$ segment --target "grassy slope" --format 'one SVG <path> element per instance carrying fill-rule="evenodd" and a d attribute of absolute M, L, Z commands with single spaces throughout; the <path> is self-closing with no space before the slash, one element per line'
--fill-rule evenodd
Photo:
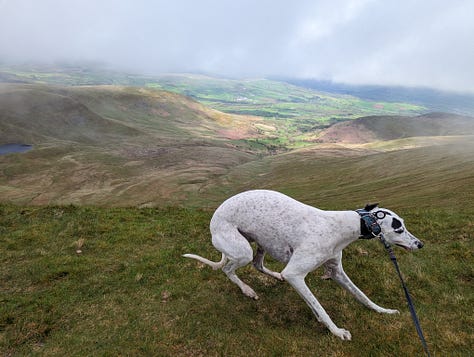
<path fill-rule="evenodd" d="M 199 205 L 210 201 L 212 205 L 233 192 L 251 187 L 273 187 L 296 192 L 311 189 L 311 182 L 323 180 L 319 186 L 333 191 L 338 187 L 333 184 L 349 177 L 354 184 L 347 188 L 364 187 L 367 175 L 384 174 L 388 165 L 391 173 L 388 179 L 382 178 L 380 184 L 398 187 L 398 177 L 403 175 L 402 184 L 408 187 L 413 173 L 434 168 L 436 182 L 446 182 L 445 177 L 458 176 L 461 180 L 469 182 L 472 146 L 461 138 L 447 137 L 401 139 L 369 143 L 361 146 L 352 146 L 357 150 L 335 149 L 319 145 L 279 156 L 256 160 L 259 147 L 247 140 L 258 135 L 257 141 L 269 136 L 260 130 L 267 125 L 255 117 L 240 117 L 214 111 L 182 96 L 166 92 L 137 88 L 109 86 L 61 87 L 3 84 L 0 88 L 0 128 L 3 142 L 22 141 L 37 143 L 36 149 L 25 154 L 0 157 L 3 172 L 0 189 L 3 199 L 21 203 L 89 203 L 137 205 L 143 203 L 189 202 L 191 197 Z M 452 126 L 453 118 L 426 116 L 416 118 L 400 117 L 366 117 L 344 124 L 349 127 L 356 125 L 362 126 L 364 131 L 371 131 L 374 138 L 388 139 L 416 135 L 447 135 L 473 132 L 471 118 L 455 117 L 457 125 Z M 447 141 L 451 145 L 434 150 L 426 149 L 366 156 L 370 151 L 426 146 Z M 416 180 L 414 192 L 426 192 L 420 189 Z M 354 152 L 362 158 L 352 159 Z M 221 84 L 233 82 L 214 80 Z M 452 168 L 455 162 L 461 169 Z M 302 171 L 304 175 L 293 175 Z"/>
<path fill-rule="evenodd" d="M 240 276 L 259 292 L 260 301 L 249 300 L 221 273 L 180 257 L 190 251 L 218 260 L 218 255 L 211 245 L 208 230 L 210 212 L 187 209 L 82 208 L 73 206 L 26 208 L 0 205 L 0 244 L 2 251 L 0 258 L 0 354 L 5 355 L 181 355 L 269 355 L 384 356 L 389 355 L 406 356 L 421 355 L 422 351 L 392 265 L 381 245 L 375 241 L 359 241 L 345 250 L 345 270 L 372 299 L 383 306 L 400 309 L 401 316 L 380 315 L 365 308 L 332 282 L 319 280 L 320 271 L 308 275 L 307 282 L 336 323 L 352 332 L 353 342 L 341 342 L 319 324 L 305 304 L 287 284 L 274 281 L 249 267 L 240 270 Z M 472 332 L 473 276 L 472 257 L 472 207 L 461 210 L 450 208 L 402 209 L 410 230 L 426 242 L 424 249 L 413 254 L 397 250 L 398 259 L 417 308 L 418 314 L 433 355 L 470 355 L 474 340 Z M 268 258 L 268 265 L 273 269 L 280 270 L 282 266 Z M 341 208 L 348 205 L 343 199 L 332 203 Z"/>
<path fill-rule="evenodd" d="M 401 316 L 383 316 L 367 310 L 332 282 L 319 280 L 319 271 L 308 276 L 307 282 L 336 323 L 352 332 L 353 342 L 342 342 L 331 335 L 316 320 L 305 304 L 287 284 L 274 281 L 248 267 L 240 270 L 241 277 L 256 289 L 261 299 L 256 302 L 247 299 L 224 275 L 180 257 L 183 253 L 194 252 L 216 260 L 220 258 L 211 244 L 208 229 L 211 210 L 175 208 L 150 209 L 77 207 L 72 206 L 18 207 L 2 204 L 0 208 L 0 275 L 4 277 L 0 292 L 0 351 L 5 354 L 82 355 L 245 355 L 258 353 L 262 355 L 319 355 L 336 356 L 385 355 L 409 356 L 421 354 L 421 348 L 392 265 L 378 241 L 359 241 L 345 250 L 345 269 L 355 282 L 378 304 L 401 310 Z M 206 188 L 184 200 L 189 204 L 214 207 L 225 197 L 239 190 L 257 187 L 278 189 L 311 204 L 330 209 L 349 209 L 359 207 L 368 201 L 381 200 L 384 206 L 395 209 L 405 218 L 408 228 L 427 243 L 423 250 L 412 254 L 398 250 L 397 254 L 432 352 L 438 355 L 469 355 L 474 345 L 472 306 L 474 298 L 471 287 L 474 274 L 472 266 L 474 151 L 472 137 L 430 138 L 431 146 L 385 152 L 373 151 L 382 147 L 400 146 L 400 140 L 370 144 L 372 148 L 321 145 L 238 165 L 227 175 L 221 175 L 213 182 L 202 178 Z M 283 267 L 269 258 L 267 264 L 278 271 Z M 183 198 L 169 197 L 165 203 L 183 202 Z M 21 161 L 27 155 L 13 155 Z M 180 190 L 186 190 L 186 183 L 181 183 Z"/>
<path fill-rule="evenodd" d="M 112 141 L 137 136 L 141 133 L 132 127 L 108 120 L 92 111 L 82 103 L 69 96 L 66 91 L 54 87 L 30 85 L 17 85 L 1 84 L 0 89 L 0 130 L 1 134 L 0 143 L 19 142 L 28 142 L 33 144 L 55 140 L 74 142 L 86 145 L 105 145 Z"/>
<path fill-rule="evenodd" d="M 3 200 L 19 203 L 45 204 L 50 203 L 65 203 L 129 205 L 149 204 L 154 205 L 189 202 L 199 205 L 209 202 L 213 204 L 238 189 L 269 186 L 264 179 L 268 172 L 262 171 L 268 166 L 280 165 L 285 172 L 286 160 L 295 161 L 289 164 L 298 166 L 298 162 L 309 162 L 308 168 L 295 168 L 295 170 L 325 170 L 324 165 L 333 159 L 315 161 L 316 168 L 299 153 L 306 153 L 306 158 L 322 150 L 318 147 L 271 158 L 257 159 L 267 151 L 266 138 L 275 134 L 263 120 L 255 117 L 245 117 L 217 112 L 178 94 L 142 88 L 109 86 L 63 87 L 36 85 L 0 85 L 0 129 L 3 143 L 19 141 L 36 144 L 35 149 L 24 154 L 1 156 L 0 194 Z M 239 174 L 252 176 L 253 181 L 240 185 Z M 299 184 L 283 176 L 283 180 L 294 188 Z M 298 175 L 303 181 L 319 173 L 308 175 Z M 416 158 L 410 161 L 417 167 L 417 161 L 425 158 Z M 438 159 L 427 156 L 427 160 L 432 163 Z"/>
<path fill-rule="evenodd" d="M 20 203 L 81 203 L 133 205 L 154 202 L 173 197 L 177 200 L 185 200 L 188 190 L 197 190 L 204 181 L 212 177 L 225 173 L 229 168 L 253 159 L 264 147 L 249 144 L 241 138 L 259 137 L 255 125 L 260 119 L 219 113 L 181 95 L 161 91 L 119 87 L 59 87 L 28 85 L 2 85 L 0 99 L 1 108 L 0 121 L 1 143 L 15 142 L 34 143 L 35 149 L 23 155 L 6 155 L 0 157 L 0 194 L 2 199 Z"/>
<path fill-rule="evenodd" d="M 229 174 L 218 178 L 195 196 L 197 206 L 205 202 L 218 202 L 220 193 L 229 195 L 250 188 L 267 188 L 279 190 L 315 205 L 330 208 L 334 206 L 333 201 L 345 201 L 349 207 L 355 208 L 369 201 L 379 201 L 388 206 L 403 207 L 420 207 L 465 205 L 471 208 L 474 197 L 474 145 L 472 136 L 464 137 L 433 137 L 421 139 L 418 143 L 418 138 L 398 140 L 348 148 L 340 145 L 322 145 L 264 158 L 259 161 L 253 161 L 232 169 Z M 398 150 L 403 146 L 410 148 L 405 150 Z"/>

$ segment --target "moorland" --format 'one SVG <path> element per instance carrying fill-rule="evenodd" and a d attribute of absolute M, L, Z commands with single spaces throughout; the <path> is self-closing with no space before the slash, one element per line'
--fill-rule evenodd
<path fill-rule="evenodd" d="M 221 274 L 180 258 L 187 251 L 218 259 L 208 235 L 208 221 L 217 205 L 232 194 L 254 188 L 276 189 L 304 202 L 325 209 L 355 209 L 375 200 L 401 214 L 410 230 L 427 244 L 419 253 L 396 251 L 433 353 L 441 355 L 468 355 L 473 347 L 472 287 L 474 168 L 474 119 L 468 114 L 432 112 L 432 108 L 408 102 L 374 101 L 347 95 L 317 91 L 282 82 L 262 79 L 231 80 L 200 75 L 135 76 L 116 73 L 70 69 L 1 68 L 0 73 L 0 145 L 14 143 L 33 145 L 30 151 L 0 156 L 0 221 L 1 277 L 0 351 L 6 355 L 235 355 L 252 354 L 352 356 L 357 355 L 417 355 L 422 351 L 390 261 L 377 241 L 357 242 L 347 249 L 344 260 L 347 273 L 376 303 L 401 310 L 400 316 L 382 316 L 365 309 L 338 287 L 312 273 L 307 282 L 338 325 L 352 331 L 353 342 L 338 341 L 317 322 L 302 300 L 286 284 L 270 280 L 248 267 L 241 274 L 259 293 L 261 301 L 249 301 Z M 268 258 L 270 268 L 281 269 L 280 264 Z"/>

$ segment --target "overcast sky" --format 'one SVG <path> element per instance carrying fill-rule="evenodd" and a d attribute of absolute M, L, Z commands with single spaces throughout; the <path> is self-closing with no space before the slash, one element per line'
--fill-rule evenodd
<path fill-rule="evenodd" d="M 249 77 L 281 76 L 323 79 L 356 84 L 382 84 L 431 87 L 442 89 L 474 92 L 474 0 L 468 0 L 259 0 L 0 0 L 0 62 L 24 62 L 93 61 L 108 64 L 115 68 L 147 73 L 182 72 L 204 72 L 230 76 Z"/>

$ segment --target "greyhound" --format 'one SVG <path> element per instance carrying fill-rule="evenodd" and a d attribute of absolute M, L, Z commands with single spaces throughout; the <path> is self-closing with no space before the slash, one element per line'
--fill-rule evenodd
<path fill-rule="evenodd" d="M 195 259 L 210 266 L 215 270 L 222 269 L 229 279 L 237 285 L 246 296 L 257 300 L 259 295 L 236 275 L 235 270 L 252 262 L 256 269 L 281 281 L 287 281 L 299 294 L 309 306 L 316 317 L 323 324 L 335 335 L 343 340 L 351 340 L 350 331 L 337 327 L 305 283 L 306 275 L 322 265 L 325 269 L 325 276 L 332 279 L 353 294 L 358 301 L 377 312 L 390 314 L 399 313 L 398 310 L 386 309 L 374 303 L 351 281 L 344 271 L 341 262 L 343 248 L 360 238 L 370 238 L 382 234 L 388 243 L 397 245 L 411 251 L 423 247 L 423 243 L 405 229 L 404 220 L 390 210 L 378 208 L 378 204 L 367 205 L 364 209 L 356 211 L 325 211 L 302 203 L 278 192 L 267 190 L 251 190 L 236 195 L 223 202 L 214 213 L 210 223 L 213 246 L 223 254 L 220 262 L 214 262 L 195 254 L 185 254 L 184 257 Z M 269 270 L 263 264 L 266 251 L 277 261 L 287 264 L 280 273 Z M 250 242 L 256 242 L 256 253 L 254 258 Z"/>

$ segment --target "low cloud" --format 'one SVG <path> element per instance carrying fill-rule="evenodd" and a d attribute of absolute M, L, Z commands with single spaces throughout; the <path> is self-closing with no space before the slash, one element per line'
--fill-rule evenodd
<path fill-rule="evenodd" d="M 472 45 L 474 1 L 410 1 L 340 0 L 336 1 L 308 0 L 293 2 L 269 0 L 256 1 L 178 0 L 173 1 L 79 0 L 0 0 L 0 62 L 73 62 L 92 61 L 105 63 L 116 68 L 148 73 L 199 71 L 231 76 L 281 76 L 325 79 L 358 84 L 379 84 L 423 86 L 449 90 L 474 92 L 474 49 Z"/>

